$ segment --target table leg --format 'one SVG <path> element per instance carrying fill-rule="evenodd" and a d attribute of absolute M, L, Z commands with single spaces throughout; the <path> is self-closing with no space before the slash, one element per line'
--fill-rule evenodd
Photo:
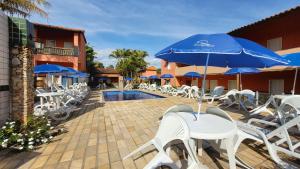
<path fill-rule="evenodd" d="M 229 161 L 229 168 L 232 169 L 236 169 L 236 163 L 234 150 L 233 143 L 233 137 L 229 138 L 224 139 L 226 146 L 228 159 Z"/>
<path fill-rule="evenodd" d="M 189 143 L 193 152 L 196 152 L 197 148 L 197 145 L 196 147 L 197 140 L 193 139 L 191 139 L 190 138 Z M 188 157 L 188 165 L 192 164 L 194 162 L 191 160 L 192 159 Z"/>
<path fill-rule="evenodd" d="M 203 148 L 203 140 L 199 139 L 200 140 L 197 140 L 198 151 L 198 155 L 201 156 L 202 156 Z"/>

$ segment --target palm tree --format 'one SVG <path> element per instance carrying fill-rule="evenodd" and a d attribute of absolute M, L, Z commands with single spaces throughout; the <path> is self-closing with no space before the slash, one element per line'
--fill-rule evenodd
<path fill-rule="evenodd" d="M 5 12 L 12 14 L 16 14 L 25 17 L 29 16 L 32 13 L 36 13 L 44 17 L 46 17 L 48 16 L 47 12 L 43 11 L 45 10 L 41 8 L 44 7 L 48 7 L 50 6 L 49 2 L 46 1 L 48 0 L 0 0 L 0 9 L 1 9 Z"/>

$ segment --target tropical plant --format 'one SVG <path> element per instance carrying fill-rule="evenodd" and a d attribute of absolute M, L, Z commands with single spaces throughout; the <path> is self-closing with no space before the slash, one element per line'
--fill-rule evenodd
<path fill-rule="evenodd" d="M 12 147 L 21 150 L 29 150 L 33 149 L 37 146 L 41 145 L 41 144 L 49 142 L 53 137 L 50 131 L 54 127 L 51 127 L 51 122 L 45 117 L 40 117 L 32 116 L 31 118 L 30 116 L 27 125 L 23 125 L 18 121 L 9 121 L 4 124 L 0 130 L 0 149 L 10 148 Z"/>
<path fill-rule="evenodd" d="M 112 65 L 110 65 L 106 68 L 110 68 L 114 69 L 114 66 Z"/>
<path fill-rule="evenodd" d="M 46 17 L 48 16 L 47 12 L 42 8 L 45 7 L 49 7 L 50 5 L 50 3 L 46 0 L 0 0 L 0 9 L 4 10 L 3 11 L 13 15 L 14 14 L 26 17 L 31 15 L 31 13 L 36 13 L 44 17 Z"/>
<path fill-rule="evenodd" d="M 103 63 L 99 62 L 100 61 L 95 61 L 97 53 L 90 44 L 87 44 L 85 48 L 86 48 L 86 62 L 87 72 L 92 75 L 96 74 L 97 72 L 97 68 L 104 68 L 104 67 Z"/>
<path fill-rule="evenodd" d="M 147 62 L 144 60 L 148 55 L 149 54 L 145 51 L 140 50 L 124 49 L 116 49 L 116 50 L 112 52 L 109 56 L 114 58 L 117 59 L 116 69 L 122 76 L 131 77 L 136 77 L 140 71 L 145 70 L 147 65 Z"/>

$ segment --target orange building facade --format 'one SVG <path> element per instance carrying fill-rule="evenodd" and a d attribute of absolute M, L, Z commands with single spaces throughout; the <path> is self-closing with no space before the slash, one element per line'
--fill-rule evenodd
<path fill-rule="evenodd" d="M 286 54 L 300 52 L 300 22 L 298 22 L 300 15 L 300 6 L 299 6 L 283 12 L 243 27 L 234 30 L 228 33 L 233 36 L 245 38 L 256 42 L 272 50 L 281 55 Z M 262 69 L 263 73 L 256 74 L 242 75 L 242 80 L 243 88 L 266 93 L 278 94 L 285 93 L 291 93 L 295 72 L 294 68 L 286 67 L 272 67 L 274 68 Z M 171 82 L 172 85 L 177 86 L 184 84 L 197 84 L 201 88 L 201 78 L 196 82 L 189 82 L 192 80 L 181 76 L 183 74 L 190 71 L 196 71 L 203 74 L 203 67 L 189 66 L 173 63 L 168 63 L 164 61 L 161 61 L 162 72 L 163 74 L 167 72 L 172 74 L 176 77 Z M 218 85 L 223 86 L 227 89 L 230 89 L 239 86 L 238 76 L 227 76 L 223 75 L 226 70 L 225 68 L 209 67 L 206 88 L 211 89 Z M 296 89 L 295 92 L 300 94 L 300 77 L 298 76 Z"/>
<path fill-rule="evenodd" d="M 157 75 L 157 68 L 154 66 L 149 66 L 151 67 L 147 67 L 145 72 L 142 73 L 141 76 L 147 76 L 148 77 L 153 75 Z"/>
<path fill-rule="evenodd" d="M 77 70 L 85 72 L 86 70 L 86 56 L 85 49 L 86 41 L 84 33 L 84 30 L 68 28 L 56 26 L 40 24 L 38 23 L 34 23 L 34 38 L 35 45 L 34 58 L 34 65 L 45 64 L 47 63 L 52 64 L 56 64 L 64 66 L 73 68 Z"/>

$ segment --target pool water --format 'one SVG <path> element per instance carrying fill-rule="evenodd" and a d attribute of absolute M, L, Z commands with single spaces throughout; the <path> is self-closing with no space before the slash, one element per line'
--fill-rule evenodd
<path fill-rule="evenodd" d="M 165 98 L 162 96 L 156 95 L 140 91 L 132 90 L 126 90 L 124 91 L 103 91 L 104 100 L 107 101 L 115 101 L 132 100 L 139 100 L 148 99 Z"/>

